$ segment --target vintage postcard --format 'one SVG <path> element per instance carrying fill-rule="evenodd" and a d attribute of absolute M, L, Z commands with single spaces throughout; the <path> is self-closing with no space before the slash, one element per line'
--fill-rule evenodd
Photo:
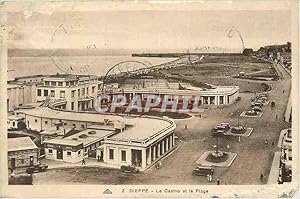
<path fill-rule="evenodd" d="M 297 197 L 299 179 L 298 128 L 298 53 L 298 4 L 297 0 L 226 1 L 51 1 L 1 1 L 1 81 L 0 100 L 1 152 L 0 197 L 119 197 L 235 198 L 268 198 Z"/>

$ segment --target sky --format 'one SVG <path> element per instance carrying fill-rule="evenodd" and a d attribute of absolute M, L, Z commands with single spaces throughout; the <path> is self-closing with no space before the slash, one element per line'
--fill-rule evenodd
<path fill-rule="evenodd" d="M 223 11 L 219 10 L 211 11 L 205 11 L 195 10 L 187 11 L 179 10 L 161 11 L 157 10 L 139 11 L 135 10 L 131 11 L 109 11 L 58 12 L 47 13 L 22 11 L 24 12 L 10 12 L 7 17 L 8 26 L 8 44 L 9 48 L 41 48 L 45 49 L 62 48 L 85 48 L 92 45 L 98 48 L 129 49 L 193 49 L 205 46 L 214 46 L 233 49 L 242 48 L 242 44 L 238 34 L 239 31 L 246 47 L 256 49 L 265 45 L 286 43 L 287 41 L 291 41 L 291 21 L 290 12 L 286 10 L 267 10 L 249 11 L 231 10 Z M 231 38 L 227 37 L 230 30 L 234 30 Z"/>

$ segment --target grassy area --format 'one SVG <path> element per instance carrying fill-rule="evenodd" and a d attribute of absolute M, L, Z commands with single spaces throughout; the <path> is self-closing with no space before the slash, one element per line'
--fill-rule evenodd
<path fill-rule="evenodd" d="M 252 81 L 244 81 L 243 79 L 231 78 L 237 75 L 241 72 L 243 72 L 255 75 L 256 73 L 264 76 L 268 77 L 274 74 L 273 70 L 270 63 L 253 58 L 241 55 L 237 55 L 235 56 L 210 56 L 206 57 L 202 60 L 196 64 L 169 69 L 165 69 L 158 72 L 153 75 L 161 76 L 162 73 L 169 79 L 173 79 L 180 82 L 189 82 L 196 86 L 204 88 L 211 88 L 209 84 L 227 86 L 231 86 L 235 85 L 240 87 L 240 92 L 263 92 L 268 90 L 268 86 L 262 84 L 258 82 Z"/>

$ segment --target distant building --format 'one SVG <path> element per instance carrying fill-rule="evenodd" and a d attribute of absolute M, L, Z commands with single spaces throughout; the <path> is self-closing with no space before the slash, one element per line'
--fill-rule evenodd
<path fill-rule="evenodd" d="M 78 75 L 58 74 L 56 75 L 51 75 L 44 78 L 43 84 L 38 85 L 36 91 L 36 95 L 37 101 L 45 101 L 46 106 L 50 105 L 54 107 L 66 110 L 79 111 L 88 109 L 93 108 L 93 101 L 97 96 L 97 92 L 101 85 L 101 81 L 100 83 L 97 76 L 86 75 L 76 76 Z"/>
<path fill-rule="evenodd" d="M 21 137 L 17 138 L 8 138 L 8 169 L 26 168 L 30 166 L 37 165 L 38 163 L 39 156 L 39 152 L 38 148 L 32 140 L 28 137 Z"/>
<path fill-rule="evenodd" d="M 26 104 L 33 103 L 31 102 L 36 102 L 36 94 L 35 96 L 36 89 L 36 85 L 40 83 L 43 79 L 39 76 L 25 76 L 27 77 L 19 78 L 15 78 L 15 80 L 9 81 L 7 83 L 7 112 L 11 112 L 15 109 L 21 105 Z"/>
<path fill-rule="evenodd" d="M 25 128 L 25 118 L 22 116 L 13 115 L 9 115 L 7 119 L 7 129 L 12 130 L 16 129 L 20 129 Z"/>
<path fill-rule="evenodd" d="M 38 102 L 44 102 L 44 106 L 50 105 L 57 108 L 68 110 L 79 111 L 88 109 L 93 107 L 93 101 L 97 96 L 97 92 L 100 88 L 102 84 L 99 80 L 97 76 L 87 75 L 79 75 L 59 74 L 54 75 L 36 75 L 20 77 L 15 78 L 14 80 L 8 81 L 7 96 L 7 111 L 10 112 L 22 105 L 27 104 Z"/>
<path fill-rule="evenodd" d="M 287 130 L 283 137 L 281 148 L 281 155 L 279 169 L 279 183 L 291 182 L 292 178 L 292 133 L 291 129 L 287 129 Z"/>
<path fill-rule="evenodd" d="M 155 95 L 161 98 L 161 102 L 166 99 L 170 102 L 177 100 L 178 107 L 183 105 L 184 96 L 190 96 L 188 105 L 189 107 L 193 105 L 196 98 L 199 98 L 199 106 L 216 105 L 225 105 L 234 103 L 239 95 L 239 86 L 216 86 L 211 89 L 202 89 L 198 87 L 184 87 L 184 89 L 178 89 L 178 83 L 176 88 L 172 83 L 172 87 L 166 86 L 164 87 L 166 88 L 160 87 L 156 89 L 151 87 L 141 88 L 133 88 L 131 89 L 127 88 L 123 88 L 107 90 L 106 94 L 111 97 L 107 100 L 102 100 L 102 105 L 104 105 L 109 101 L 113 100 L 113 95 L 124 95 L 129 103 L 134 96 L 138 96 L 141 98 L 142 102 L 146 101 L 149 95 Z M 160 108 L 163 103 L 161 103 L 154 108 Z"/>

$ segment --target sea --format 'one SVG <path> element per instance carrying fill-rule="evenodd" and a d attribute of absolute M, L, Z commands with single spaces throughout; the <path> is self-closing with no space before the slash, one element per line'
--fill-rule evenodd
<path fill-rule="evenodd" d="M 75 74 L 104 75 L 106 74 L 108 70 L 119 63 L 123 62 L 124 63 L 119 65 L 122 71 L 128 69 L 129 71 L 134 68 L 136 69 L 153 65 L 157 65 L 175 60 L 177 58 L 168 58 L 146 57 L 133 57 L 130 55 L 105 55 L 101 56 L 74 56 L 38 57 L 8 57 L 8 80 L 12 80 L 17 77 L 23 76 L 34 75 L 48 75 L 60 73 L 61 74 L 66 73 Z M 145 63 L 140 65 L 140 62 Z"/>

